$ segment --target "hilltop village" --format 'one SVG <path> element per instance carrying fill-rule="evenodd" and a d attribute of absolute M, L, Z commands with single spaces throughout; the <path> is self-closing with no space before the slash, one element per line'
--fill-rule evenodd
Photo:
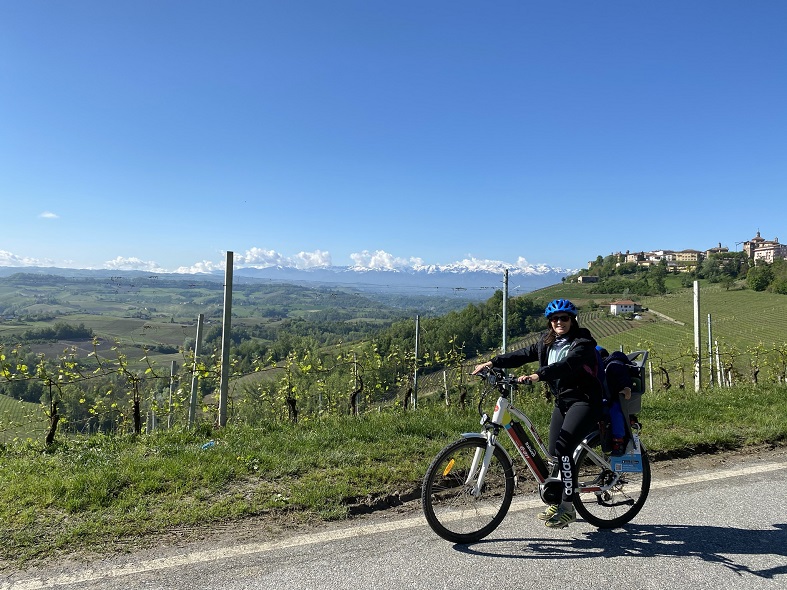
<path fill-rule="evenodd" d="M 689 249 L 679 251 L 667 250 L 641 251 L 634 252 L 628 251 L 624 253 L 619 252 L 614 254 L 621 263 L 633 263 L 639 266 L 647 267 L 666 262 L 667 268 L 673 272 L 690 272 L 705 259 L 713 255 L 723 255 L 729 253 L 729 247 L 723 247 L 720 242 L 717 247 L 711 248 L 704 251 Z M 761 262 L 772 263 L 777 259 L 787 259 L 787 244 L 780 243 L 778 239 L 768 240 L 762 238 L 758 230 L 756 236 L 747 241 L 742 242 L 743 246 L 743 251 L 754 264 Z M 600 277 L 589 275 L 581 275 L 577 277 L 578 282 L 597 282 Z M 595 261 L 588 261 L 588 269 L 597 262 Z"/>
<path fill-rule="evenodd" d="M 768 265 L 787 259 L 787 244 L 781 244 L 777 238 L 770 240 L 763 239 L 758 230 L 755 237 L 749 240 L 735 243 L 743 245 L 743 250 L 731 252 L 720 244 L 716 247 L 702 251 L 690 249 L 680 251 L 664 250 L 615 253 L 602 260 L 600 256 L 595 260 L 588 263 L 588 268 L 571 279 L 581 283 L 599 283 L 602 279 L 598 272 L 613 262 L 618 273 L 625 264 L 631 272 L 638 267 L 646 267 L 664 265 L 669 273 L 691 273 L 698 270 L 705 261 L 716 260 L 718 269 L 722 273 L 715 278 L 718 282 L 731 281 L 736 272 L 728 270 L 744 264 L 750 271 L 765 263 Z M 642 308 L 630 298 L 608 303 L 611 315 L 636 314 Z M 786 292 L 787 284 L 782 285 L 783 280 L 779 279 L 779 285 L 774 288 L 771 284 L 775 279 L 766 272 L 760 273 L 752 281 L 750 286 L 756 290 L 762 290 L 769 288 L 781 293 Z M 625 286 L 643 295 L 650 288 L 646 285 L 641 285 L 646 291 L 636 291 L 637 287 L 635 283 Z M 620 284 L 608 288 L 620 288 Z"/>

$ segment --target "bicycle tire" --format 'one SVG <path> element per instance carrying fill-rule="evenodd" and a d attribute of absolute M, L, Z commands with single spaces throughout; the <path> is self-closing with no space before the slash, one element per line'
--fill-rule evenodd
<path fill-rule="evenodd" d="M 574 501 L 577 512 L 590 524 L 602 529 L 616 528 L 631 521 L 641 510 L 648 496 L 651 482 L 651 471 L 648 456 L 644 447 L 640 441 L 641 451 L 642 472 L 623 473 L 619 474 L 611 470 L 606 460 L 600 461 L 595 457 L 605 457 L 600 444 L 600 437 L 597 433 L 588 438 L 587 447 L 582 447 L 577 457 L 578 486 Z M 598 492 L 591 491 L 581 492 L 582 488 L 591 488 L 598 485 L 607 486 L 617 477 L 618 481 L 606 490 Z"/>
<path fill-rule="evenodd" d="M 485 439 L 477 438 L 463 439 L 450 444 L 438 453 L 427 470 L 422 486 L 422 508 L 427 521 L 434 532 L 446 540 L 461 544 L 480 540 L 495 530 L 508 512 L 514 492 L 515 482 L 512 463 L 502 447 L 496 446 L 484 482 L 481 494 L 477 497 L 472 495 L 473 484 L 466 482 L 476 451 L 484 452 L 487 444 Z"/>

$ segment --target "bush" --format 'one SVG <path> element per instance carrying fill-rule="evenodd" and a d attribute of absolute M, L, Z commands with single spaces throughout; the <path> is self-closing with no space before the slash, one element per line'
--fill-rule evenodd
<path fill-rule="evenodd" d="M 76 327 L 64 322 L 57 322 L 51 327 L 47 327 L 36 330 L 28 330 L 23 333 L 22 338 L 28 341 L 41 340 L 50 341 L 67 340 L 92 339 L 94 336 L 93 330 L 85 327 L 83 323 Z"/>

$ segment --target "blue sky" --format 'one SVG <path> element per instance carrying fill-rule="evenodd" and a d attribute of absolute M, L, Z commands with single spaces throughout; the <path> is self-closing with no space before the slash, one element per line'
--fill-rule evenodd
<path fill-rule="evenodd" d="M 71 0 L 0 0 L 0 266 L 45 265 L 166 271 L 220 268 L 231 250 L 238 265 L 447 265 L 461 260 L 575 268 L 612 251 L 727 247 L 736 249 L 759 230 L 766 239 L 785 238 L 787 169 L 787 3 L 782 0 L 530 1 L 467 2 L 463 0 L 333 1 Z"/>

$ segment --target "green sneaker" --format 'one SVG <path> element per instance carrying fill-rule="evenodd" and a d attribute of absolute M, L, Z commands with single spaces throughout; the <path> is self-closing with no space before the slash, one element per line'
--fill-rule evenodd
<path fill-rule="evenodd" d="M 547 507 L 544 511 L 540 512 L 537 516 L 538 519 L 544 521 L 548 520 L 554 516 L 558 512 L 559 506 L 558 504 L 552 504 Z"/>
<path fill-rule="evenodd" d="M 571 523 L 576 522 L 576 513 L 574 507 L 567 509 L 560 505 L 553 516 L 545 521 L 545 526 L 549 528 L 555 528 L 559 529 L 567 527 Z"/>

